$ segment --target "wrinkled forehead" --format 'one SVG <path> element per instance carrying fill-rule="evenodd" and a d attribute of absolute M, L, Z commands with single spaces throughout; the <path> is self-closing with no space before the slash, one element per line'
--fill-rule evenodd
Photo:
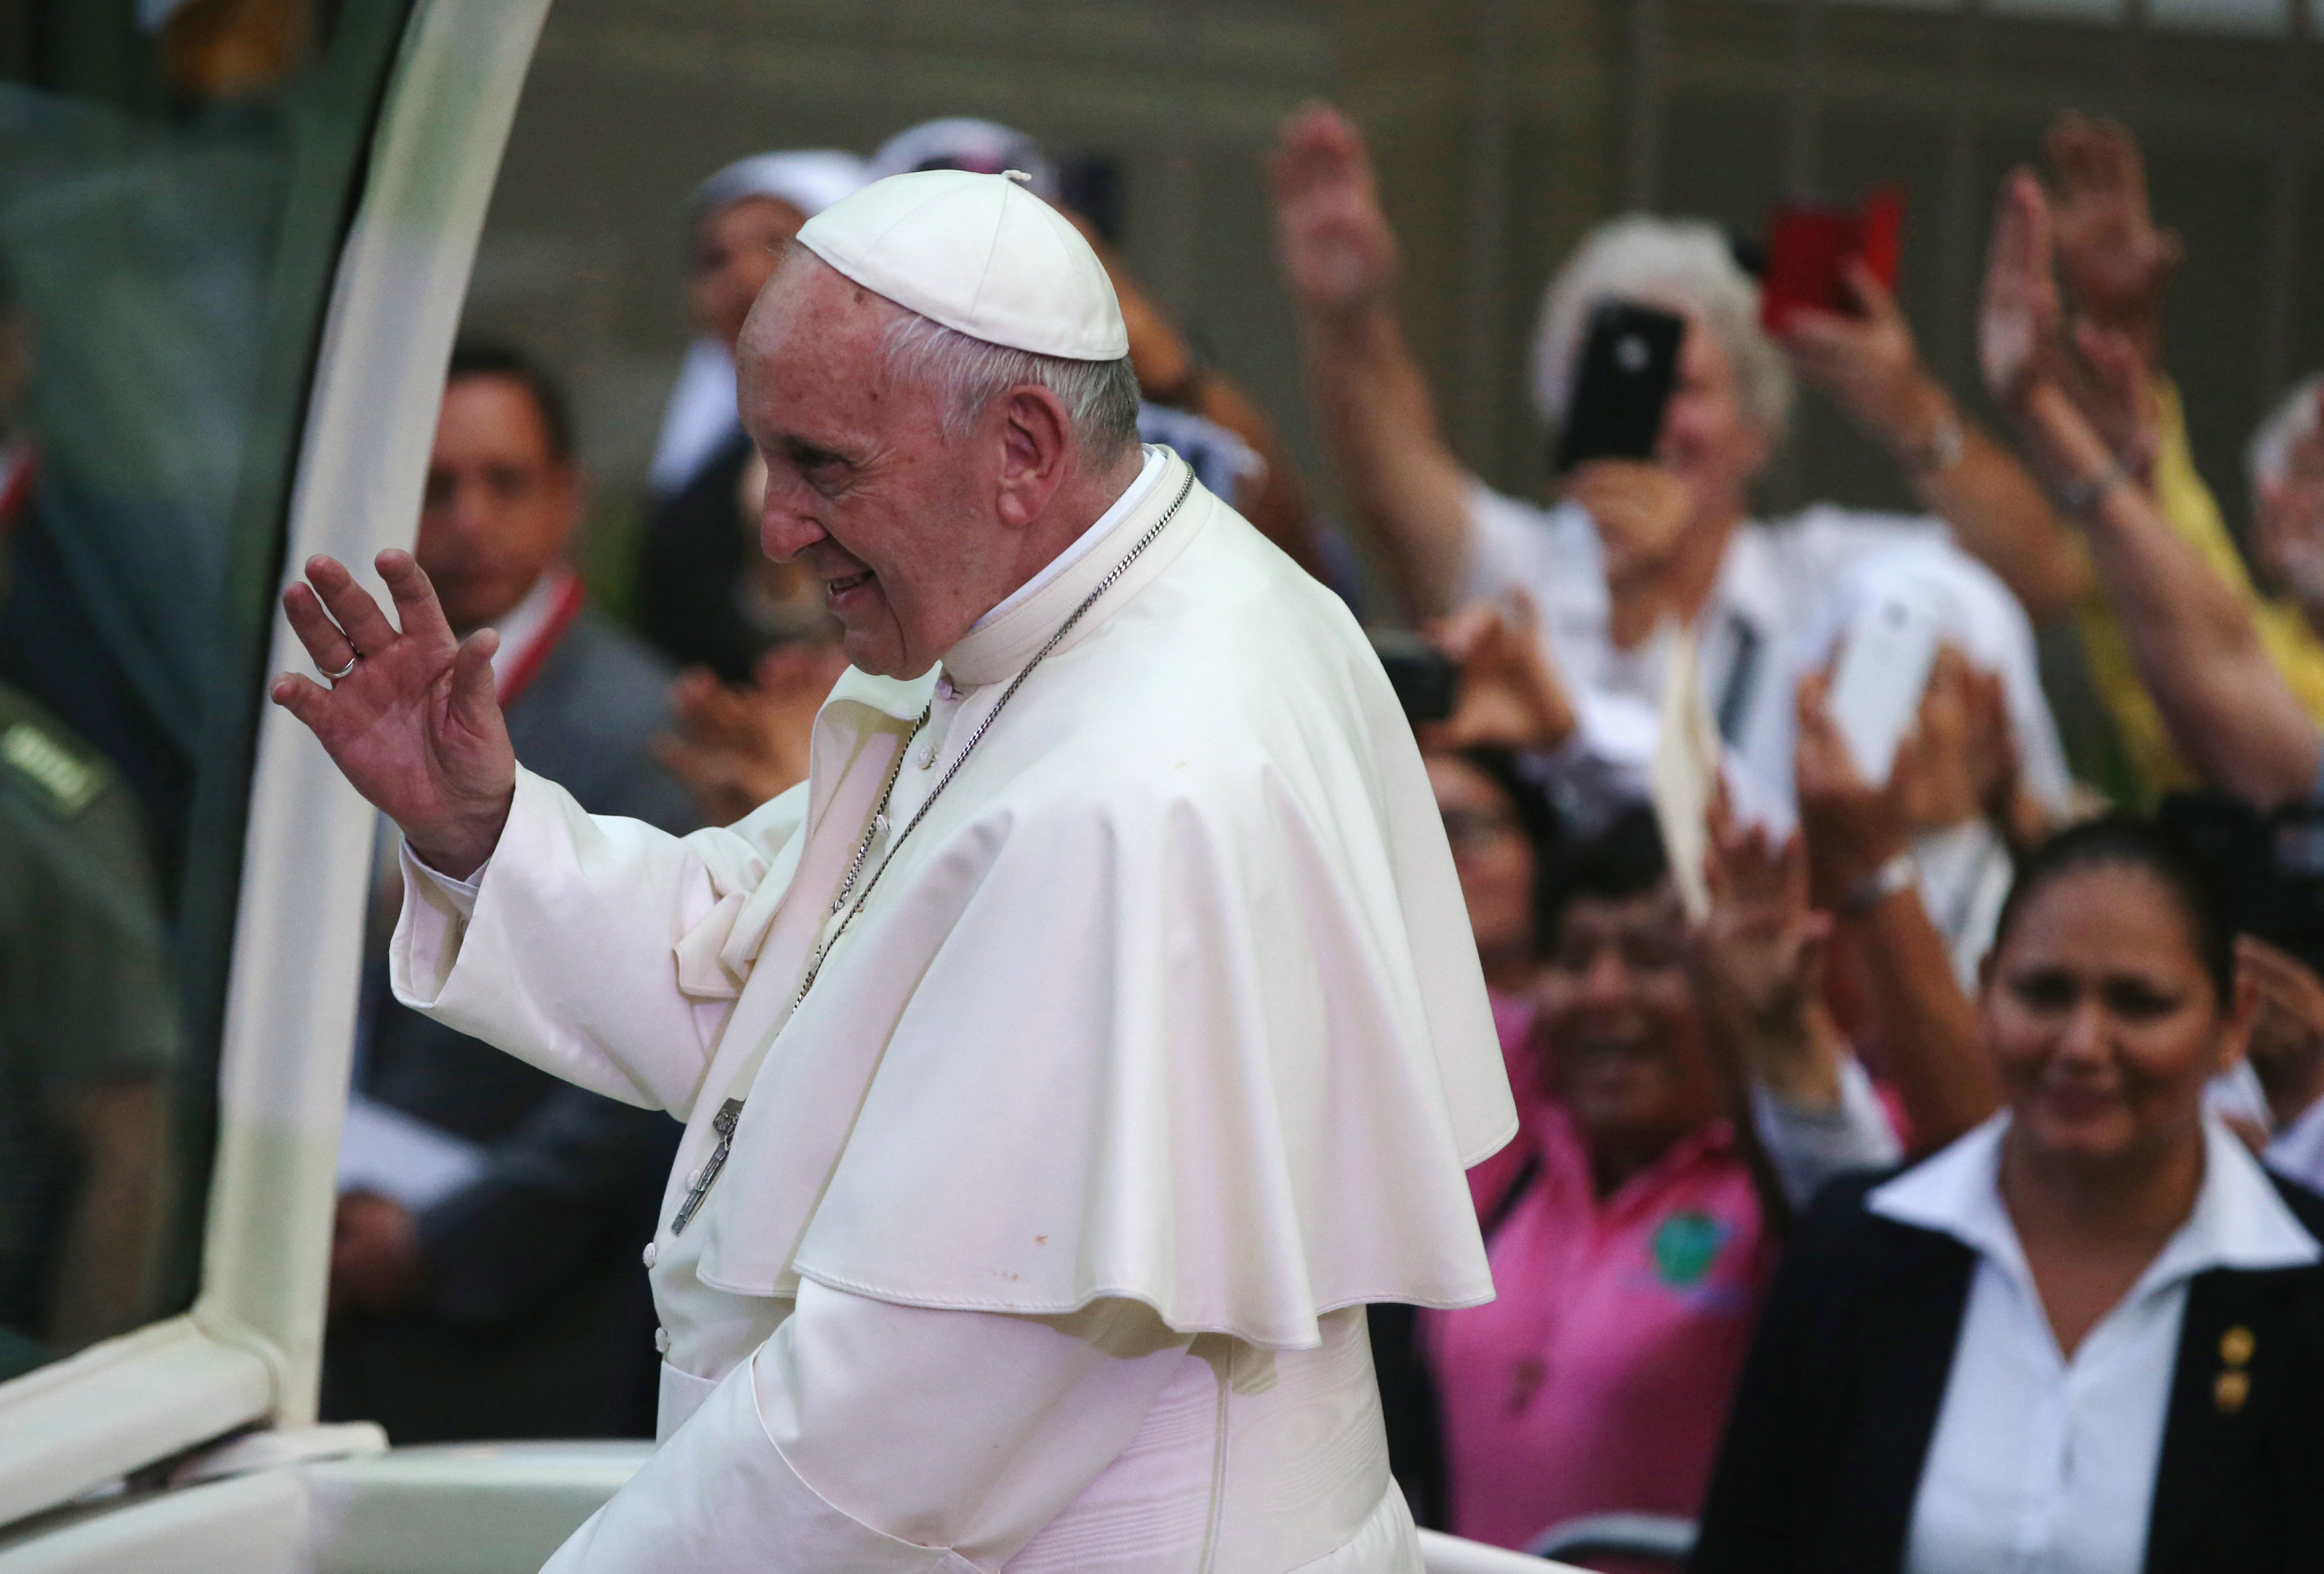
<path fill-rule="evenodd" d="M 804 248 L 793 245 L 759 295 L 736 345 L 739 391 L 745 423 L 772 407 L 877 397 L 884 384 L 881 348 L 883 336 L 901 314 L 901 309 L 844 277 Z"/>

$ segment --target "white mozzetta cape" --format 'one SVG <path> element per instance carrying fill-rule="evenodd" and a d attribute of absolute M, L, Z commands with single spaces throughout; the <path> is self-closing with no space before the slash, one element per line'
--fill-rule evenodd
<path fill-rule="evenodd" d="M 945 674 L 969 697 L 939 755 L 938 774 L 1026 662 L 1185 491 L 1177 514 L 1017 694 L 888 870 L 795 1015 L 790 999 L 882 781 L 935 685 L 845 674 L 817 718 L 809 782 L 732 828 L 677 839 L 632 821 L 587 816 L 558 787 L 527 773 L 466 925 L 409 901 L 392 949 L 399 997 L 581 1086 L 689 1120 L 662 1227 L 709 1146 L 708 1114 L 748 1091 L 731 1158 L 698 1218 L 701 1282 L 744 1296 L 791 1297 L 799 1281 L 907 1305 L 1050 1315 L 1116 1295 L 1149 1303 L 1171 1327 L 1287 1349 L 1317 1346 L 1319 1313 L 1374 1300 L 1452 1308 L 1492 1293 L 1462 1171 L 1509 1140 L 1517 1123 L 1454 873 L 1417 750 L 1378 662 L 1348 612 L 1171 458 L 1156 486 L 1066 570 L 946 653 Z"/>

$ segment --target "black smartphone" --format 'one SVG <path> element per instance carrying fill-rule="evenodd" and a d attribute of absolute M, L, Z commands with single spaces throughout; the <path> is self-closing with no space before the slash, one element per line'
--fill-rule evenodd
<path fill-rule="evenodd" d="M 1628 301 L 1607 301 L 1594 309 L 1578 364 L 1571 399 L 1553 457 L 1554 470 L 1562 476 L 1585 461 L 1602 458 L 1644 460 L 1652 458 L 1670 396 L 1675 385 L 1685 319 L 1673 313 Z"/>
<path fill-rule="evenodd" d="M 1452 713 L 1459 699 L 1460 671 L 1457 663 L 1442 651 L 1414 634 L 1384 630 L 1372 635 L 1370 640 L 1408 721 L 1415 724 L 1447 719 Z"/>

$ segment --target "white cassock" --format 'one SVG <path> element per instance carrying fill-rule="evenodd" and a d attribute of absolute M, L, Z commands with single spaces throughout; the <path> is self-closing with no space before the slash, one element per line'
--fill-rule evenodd
<path fill-rule="evenodd" d="M 577 1084 L 687 1120 L 648 1264 L 665 1338 L 661 1447 L 642 1472 L 558 1553 L 553 1570 L 903 1569 L 1418 1570 L 1416 1538 L 1388 1468 L 1363 1304 L 1474 1305 L 1492 1293 L 1462 1171 L 1508 1141 L 1516 1118 L 1442 824 L 1406 723 L 1367 641 L 1343 607 L 1157 448 L 1135 484 L 1077 544 L 913 682 L 846 673 L 816 720 L 810 781 L 732 828 L 677 839 L 632 821 L 589 817 L 554 784 L 522 772 L 499 850 L 473 886 L 412 874 L 392 957 L 400 998 Z M 896 854 L 795 1012 L 792 1003 L 888 775 L 910 742 L 862 879 Z M 1009 682 L 1166 514 L 1169 520 L 993 718 Z M 739 1098 L 730 1155 L 683 1234 L 670 1221 L 718 1143 L 714 1118 Z M 895 838 L 987 718 L 992 726 L 899 850 Z"/>

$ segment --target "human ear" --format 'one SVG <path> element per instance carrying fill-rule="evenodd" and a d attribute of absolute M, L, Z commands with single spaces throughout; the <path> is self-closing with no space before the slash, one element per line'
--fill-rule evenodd
<path fill-rule="evenodd" d="M 1001 452 L 998 484 L 997 512 L 1004 523 L 1022 529 L 1037 520 L 1064 478 L 1070 429 L 1066 414 L 1054 392 L 1028 384 L 1012 390 L 1001 403 L 1000 438 Z"/>

